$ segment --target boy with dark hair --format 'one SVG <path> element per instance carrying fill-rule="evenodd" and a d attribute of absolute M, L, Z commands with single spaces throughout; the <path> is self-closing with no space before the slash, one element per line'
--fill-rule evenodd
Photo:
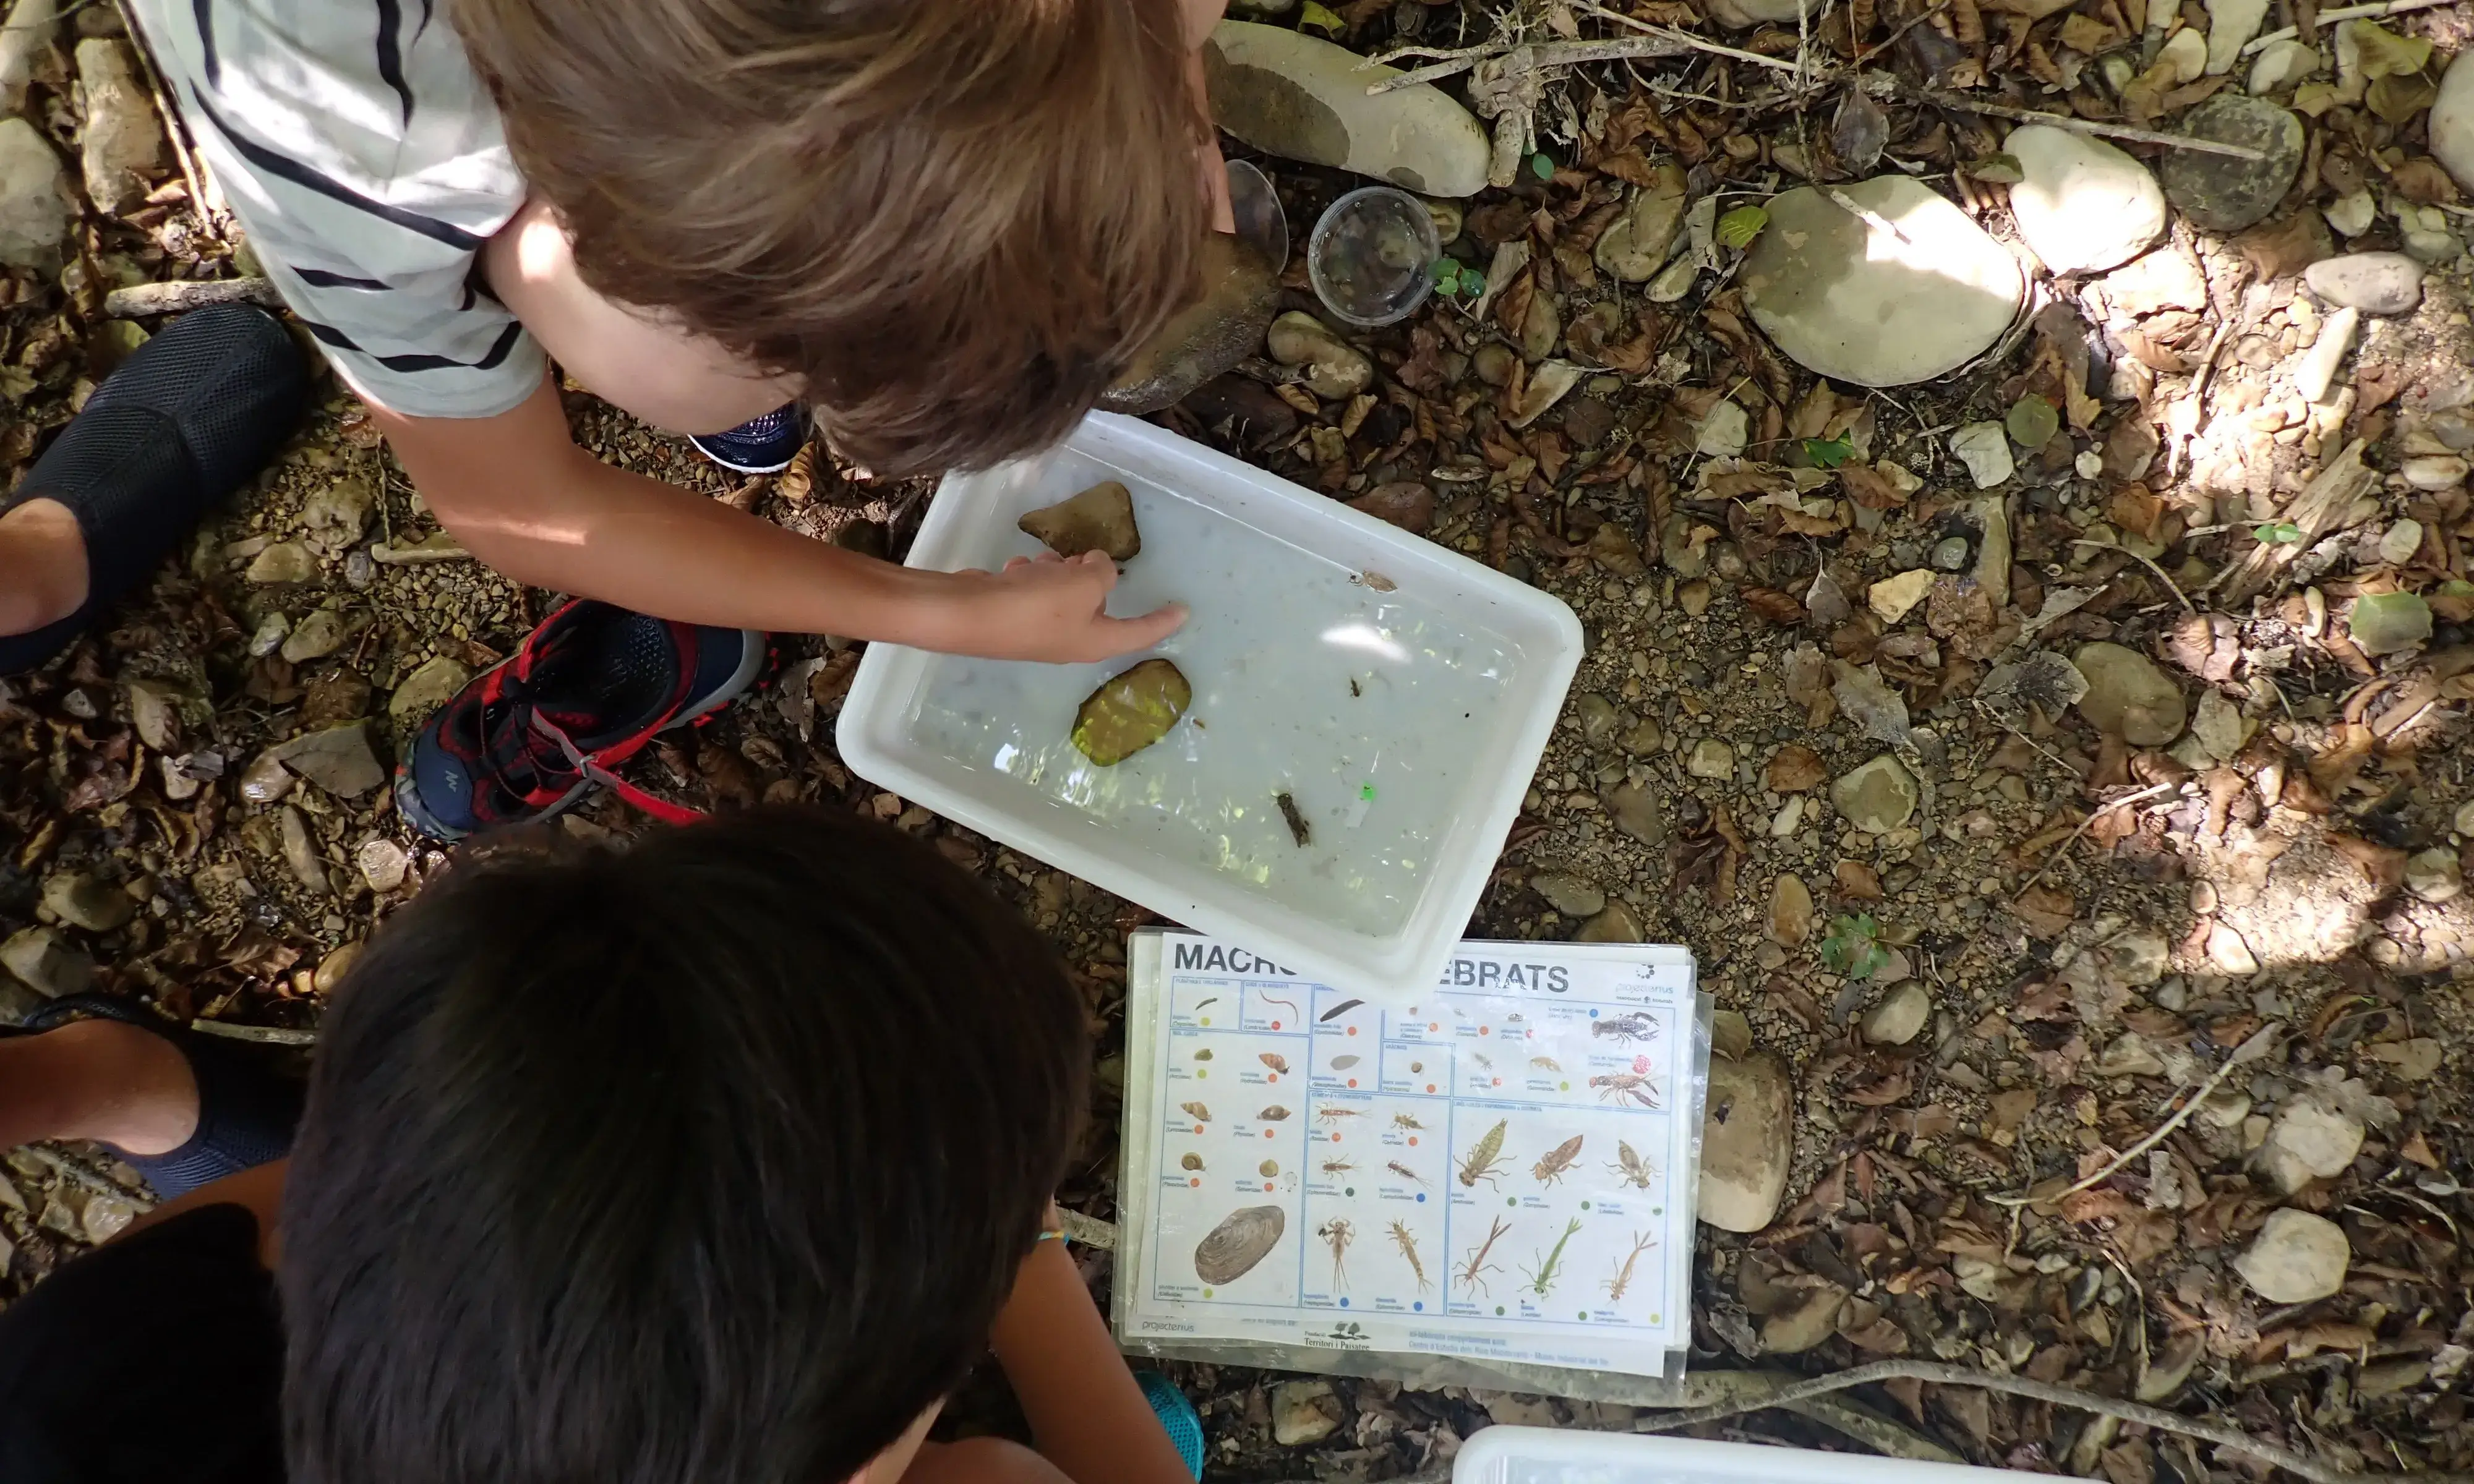
<path fill-rule="evenodd" d="M 794 1484 L 889 1483 L 1178 1484 L 1188 1476 L 1049 1226 L 1049 1198 L 1079 1129 L 1089 1056 L 1081 1000 L 1049 949 L 1018 919 L 921 842 L 850 816 L 780 808 L 655 834 L 629 852 L 565 863 L 504 853 L 465 866 L 391 922 L 350 972 L 327 1015 L 293 1159 L 237 1177 L 262 1226 L 210 1185 L 0 1313 L 0 1471 L 12 1482 L 268 1478 L 183 1466 L 182 1459 L 274 1456 L 272 1391 L 199 1417 L 127 1472 L 100 1465 L 95 1424 L 191 1377 L 164 1368 L 206 1352 L 179 1327 L 211 1311 L 244 1358 L 271 1352 L 274 1319 L 246 1235 L 279 1236 L 283 1465 L 294 1484 Z M 1032 1424 L 1039 1453 L 996 1441 L 923 1446 L 942 1400 L 991 1344 Z M 189 1299 L 134 1332 L 94 1330 L 82 1320 L 176 1271 Z M 70 1397 L 30 1354 L 56 1353 L 67 1331 L 112 1375 L 112 1393 Z M 146 1137 L 197 1137 L 177 1115 Z M 185 1090 L 201 1106 L 213 1080 L 200 1072 Z M 61 1467 L 19 1472 L 11 1462 L 46 1457 Z M 174 1103 L 183 1080 L 158 1067 Z"/>

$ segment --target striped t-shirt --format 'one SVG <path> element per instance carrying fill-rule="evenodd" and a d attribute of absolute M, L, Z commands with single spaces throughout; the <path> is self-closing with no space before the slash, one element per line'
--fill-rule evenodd
<path fill-rule="evenodd" d="M 133 0 L 131 7 L 206 162 L 274 284 L 353 389 L 374 403 L 407 417 L 479 418 L 509 411 L 541 386 L 546 363 L 541 347 L 482 283 L 477 253 L 523 203 L 527 188 L 507 149 L 499 115 L 436 0 Z"/>

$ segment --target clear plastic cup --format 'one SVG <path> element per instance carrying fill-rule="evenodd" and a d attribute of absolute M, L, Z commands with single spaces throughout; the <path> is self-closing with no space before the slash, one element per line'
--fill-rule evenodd
<path fill-rule="evenodd" d="M 1289 232 L 1284 211 L 1270 178 L 1252 163 L 1243 160 L 1228 160 L 1225 167 L 1237 237 L 1260 251 L 1275 272 L 1286 266 L 1289 246 Z"/>
<path fill-rule="evenodd" d="M 1388 186 L 1369 186 L 1343 195 L 1324 211 L 1310 235 L 1306 253 L 1310 279 L 1322 304 L 1339 318 L 1356 326 L 1372 327 L 1397 323 L 1415 311 L 1433 290 L 1432 266 L 1441 254 L 1441 243 L 1426 203 L 1407 192 Z"/>

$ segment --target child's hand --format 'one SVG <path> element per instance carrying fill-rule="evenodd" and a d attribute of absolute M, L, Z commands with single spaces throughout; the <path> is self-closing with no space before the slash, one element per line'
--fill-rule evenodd
<path fill-rule="evenodd" d="M 953 574 L 960 585 L 958 625 L 948 640 L 931 647 L 978 657 L 1060 662 L 1093 661 L 1154 645 L 1179 628 L 1188 614 L 1183 604 L 1170 604 L 1135 618 L 1107 616 L 1104 605 L 1118 580 L 1118 569 L 1104 552 L 1093 551 L 1069 561 L 1045 551 L 1035 559 L 1014 557 L 1001 572 L 968 571 Z"/>

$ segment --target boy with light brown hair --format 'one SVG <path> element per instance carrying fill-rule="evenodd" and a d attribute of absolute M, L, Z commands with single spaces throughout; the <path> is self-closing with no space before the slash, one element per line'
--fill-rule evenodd
<path fill-rule="evenodd" d="M 989 657 L 1084 661 L 1144 647 L 1176 628 L 1181 610 L 1107 616 L 1114 568 L 1103 562 L 1022 563 L 1002 573 L 917 573 L 800 537 L 691 491 L 600 463 L 571 440 L 547 360 L 590 391 L 744 473 L 785 467 L 815 420 L 839 451 L 887 477 L 987 465 L 1053 443 L 1199 291 L 1198 253 L 1229 214 L 1198 59 L 1223 0 L 134 0 L 130 9 L 268 276 L 374 417 L 433 513 L 474 555 L 513 580 L 598 601 L 566 613 L 564 669 L 602 670 L 614 657 L 668 650 L 672 658 L 593 684 L 632 698 L 616 710 L 597 693 L 547 698 L 566 736 L 614 739 L 572 765 L 585 779 L 652 731 L 719 704 L 760 631 L 826 633 Z M 0 527 L 0 565 L 72 571 L 85 562 L 75 525 Z M 451 723 L 447 747 L 466 793 L 490 793 L 500 725 Z M 446 834 L 502 821 L 451 800 L 415 813 Z"/>

